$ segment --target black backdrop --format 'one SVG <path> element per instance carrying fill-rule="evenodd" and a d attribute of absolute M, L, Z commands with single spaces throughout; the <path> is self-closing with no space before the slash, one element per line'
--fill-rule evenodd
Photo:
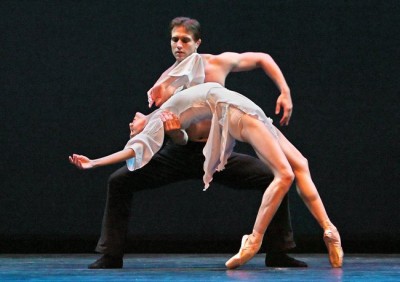
<path fill-rule="evenodd" d="M 75 151 L 95 158 L 121 149 L 127 140 L 128 124 L 136 110 L 146 110 L 146 93 L 160 73 L 173 62 L 169 44 L 168 22 L 174 17 L 183 15 L 197 18 L 203 26 L 203 41 L 200 51 L 206 53 L 260 51 L 270 53 L 281 67 L 291 88 L 294 102 L 294 112 L 290 127 L 281 129 L 309 159 L 313 176 L 331 218 L 341 231 L 345 251 L 398 252 L 400 231 L 398 190 L 399 180 L 399 50 L 400 5 L 397 1 L 192 1 L 4 1 L 0 3 L 1 135 L 0 252 L 77 251 L 92 251 L 100 232 L 102 215 L 105 202 L 107 177 L 118 165 L 89 171 L 80 171 L 68 164 L 67 156 Z M 251 230 L 259 202 L 259 196 L 212 184 L 208 192 L 203 192 L 201 181 L 190 181 L 152 191 L 144 191 L 135 195 L 128 251 L 235 251 L 242 235 Z M 227 81 L 227 87 L 244 93 L 256 102 L 272 117 L 277 90 L 260 70 L 249 73 L 232 74 Z M 299 251 L 322 251 L 321 232 L 293 189 L 290 193 L 293 224 Z M 253 154 L 248 146 L 239 143 L 238 150 Z"/>

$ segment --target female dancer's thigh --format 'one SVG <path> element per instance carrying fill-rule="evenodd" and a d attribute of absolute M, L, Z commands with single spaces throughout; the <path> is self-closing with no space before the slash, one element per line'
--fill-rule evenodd
<path fill-rule="evenodd" d="M 281 147 L 293 170 L 296 170 L 304 167 L 306 160 L 299 150 L 276 128 L 276 131 L 278 135 L 278 139 Z"/>
<path fill-rule="evenodd" d="M 277 138 L 260 120 L 247 114 L 242 114 L 238 119 L 238 111 L 241 112 L 240 110 L 232 108 L 230 113 L 229 128 L 229 132 L 235 139 L 249 143 L 256 152 L 259 157 L 272 171 L 274 175 L 289 169 L 290 166 L 282 149 L 281 148 Z"/>

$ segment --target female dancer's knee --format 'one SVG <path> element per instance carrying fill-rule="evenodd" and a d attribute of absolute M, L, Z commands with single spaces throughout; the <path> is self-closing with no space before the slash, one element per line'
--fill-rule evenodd
<path fill-rule="evenodd" d="M 290 168 L 286 168 L 282 170 L 281 169 L 278 176 L 276 176 L 276 180 L 277 180 L 279 184 L 277 185 L 284 191 L 282 192 L 287 193 L 289 190 L 294 180 L 295 176 L 293 172 Z"/>
<path fill-rule="evenodd" d="M 297 160 L 296 164 L 297 162 L 296 168 L 295 166 L 295 171 L 301 173 L 309 173 L 309 167 L 308 160 L 303 156 L 302 156 Z"/>

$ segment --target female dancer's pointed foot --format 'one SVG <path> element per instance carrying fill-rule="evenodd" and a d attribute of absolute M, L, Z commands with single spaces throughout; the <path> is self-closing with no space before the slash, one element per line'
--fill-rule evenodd
<path fill-rule="evenodd" d="M 259 250 L 261 246 L 262 240 L 259 242 L 252 242 L 251 238 L 251 235 L 243 235 L 241 243 L 241 247 L 238 253 L 229 259 L 225 264 L 228 269 L 234 269 L 244 264 L 254 257 L 257 253 Z"/>
<path fill-rule="evenodd" d="M 323 238 L 329 253 L 329 259 L 331 264 L 333 268 L 338 268 L 342 267 L 344 254 L 341 245 L 341 241 L 340 236 L 338 230 L 334 227 L 330 227 L 324 231 L 324 236 Z"/>

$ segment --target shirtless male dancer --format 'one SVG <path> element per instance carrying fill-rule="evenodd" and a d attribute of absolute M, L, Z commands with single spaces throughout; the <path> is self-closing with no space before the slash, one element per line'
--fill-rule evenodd
<path fill-rule="evenodd" d="M 189 139 L 188 145 L 183 146 L 167 141 L 163 148 L 158 152 L 146 166 L 139 170 L 129 171 L 126 165 L 117 170 L 109 177 L 107 199 L 103 220 L 101 236 L 96 247 L 96 251 L 103 254 L 98 260 L 88 266 L 90 269 L 123 268 L 124 247 L 128 229 L 131 203 L 134 192 L 147 189 L 153 189 L 184 180 L 195 179 L 202 180 L 204 157 L 202 151 L 208 136 L 210 127 L 210 121 L 203 121 L 188 127 L 187 132 Z M 242 53 L 226 52 L 218 55 L 201 54 L 205 64 L 205 82 L 216 82 L 224 86 L 226 78 L 230 72 L 248 71 L 260 68 L 270 77 L 280 91 L 275 110 L 276 115 L 283 111 L 280 125 L 289 125 L 292 109 L 290 90 L 280 69 L 269 54 L 252 52 Z M 259 159 L 249 156 L 233 152 L 224 170 L 215 174 L 213 181 L 233 189 L 245 189 L 258 191 L 262 195 L 265 190 L 266 184 L 271 182 L 273 178 L 271 173 Z M 306 263 L 295 259 L 287 255 L 287 251 L 295 247 L 290 219 L 288 199 L 286 195 L 265 235 L 264 240 L 267 252 L 264 265 L 271 267 L 307 267 Z M 190 55 L 196 52 L 201 43 L 200 30 L 200 25 L 197 20 L 183 17 L 179 17 L 172 20 L 170 25 L 171 33 L 171 49 L 176 61 L 174 65 L 165 72 L 166 73 L 176 65 Z M 149 99 L 150 104 L 154 103 L 159 108 L 169 97 L 153 96 L 153 100 Z"/>

